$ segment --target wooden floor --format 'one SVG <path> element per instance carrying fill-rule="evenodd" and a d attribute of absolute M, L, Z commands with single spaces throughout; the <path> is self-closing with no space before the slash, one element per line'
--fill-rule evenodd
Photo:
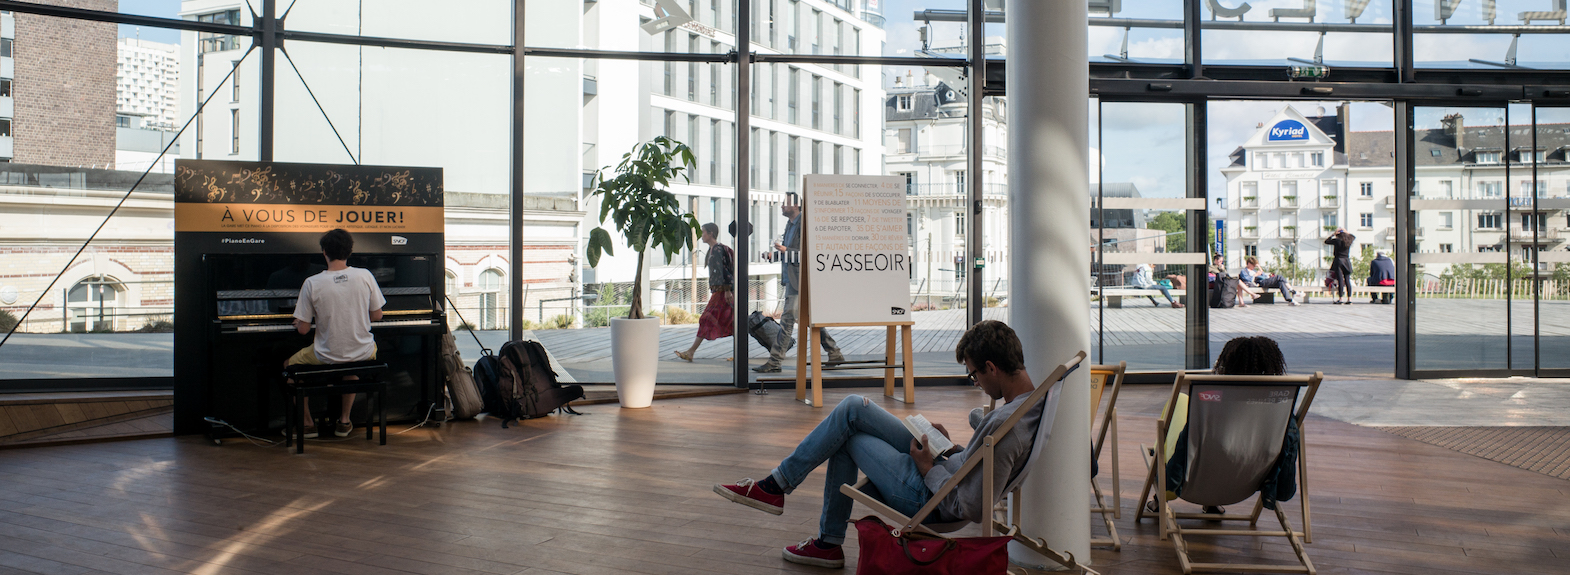
<path fill-rule="evenodd" d="M 218 448 L 190 436 L 0 451 L 0 573 L 497 573 L 647 574 L 834 572 L 784 563 L 778 549 L 814 535 L 821 501 L 821 470 L 789 499 L 784 516 L 773 516 L 723 500 L 711 492 L 711 484 L 764 475 L 824 413 L 792 402 L 788 393 L 688 398 L 658 403 L 651 409 L 623 411 L 613 405 L 586 406 L 585 415 L 529 421 L 504 430 L 494 421 L 409 431 L 381 446 L 359 439 L 313 441 L 304 456 L 235 441 Z M 1570 562 L 1570 482 L 1363 427 L 1315 417 L 1305 426 L 1316 534 L 1308 550 L 1320 573 L 1563 573 Z M 1165 390 L 1154 386 L 1125 389 L 1121 409 L 1124 518 L 1117 523 L 1128 542 L 1121 553 L 1095 550 L 1091 559 L 1105 573 L 1178 573 L 1175 557 L 1150 522 L 1135 526 L 1131 516 L 1141 479 L 1137 445 L 1154 437 L 1151 419 Z M 878 400 L 897 415 L 916 412 L 962 429 L 965 411 L 982 401 L 978 391 L 924 389 L 915 408 Z M 1226 539 L 1195 542 L 1196 556 L 1286 562 L 1292 558 L 1287 544 Z"/>

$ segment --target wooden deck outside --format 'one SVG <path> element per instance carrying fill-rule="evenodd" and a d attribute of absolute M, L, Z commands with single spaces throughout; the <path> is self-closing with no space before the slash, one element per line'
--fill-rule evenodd
<path fill-rule="evenodd" d="M 584 416 L 546 418 L 503 429 L 495 421 L 458 423 L 438 430 L 417 429 L 391 438 L 385 447 L 357 438 L 316 441 L 304 456 L 241 443 L 214 448 L 194 436 L 0 451 L 0 573 L 529 573 L 834 573 L 782 562 L 778 550 L 815 534 L 822 489 L 821 470 L 791 497 L 779 518 L 729 502 L 709 492 L 712 483 L 764 476 L 825 413 L 792 403 L 786 394 L 744 394 L 672 400 L 641 411 L 589 405 Z M 1570 562 L 1570 482 L 1367 428 L 1314 417 L 1306 427 L 1315 525 L 1310 555 L 1321 573 L 1563 573 Z M 1152 386 L 1125 389 L 1120 402 L 1124 516 L 1117 525 L 1127 540 L 1122 552 L 1095 550 L 1091 559 L 1104 573 L 1177 574 L 1175 556 L 1150 523 L 1132 523 L 1141 477 L 1137 446 L 1154 438 L 1152 419 L 1166 389 Z M 1287 545 L 1224 538 L 1195 541 L 1196 556 L 1253 562 L 1290 561 Z M 925 390 L 920 412 L 962 429 L 965 412 L 983 399 L 977 390 Z M 895 414 L 916 413 L 915 409 L 876 398 Z M 829 389 L 831 403 L 846 394 Z"/>

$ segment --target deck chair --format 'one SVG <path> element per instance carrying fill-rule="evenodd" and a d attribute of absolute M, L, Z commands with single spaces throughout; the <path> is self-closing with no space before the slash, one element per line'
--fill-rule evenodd
<path fill-rule="evenodd" d="M 855 485 L 840 485 L 841 492 L 871 509 L 880 516 L 891 519 L 897 533 L 918 532 L 941 538 L 968 525 L 969 520 L 944 523 L 923 523 L 943 498 L 956 488 L 960 481 L 973 473 L 982 473 L 983 493 L 992 494 L 995 479 L 1008 480 L 1003 494 L 1016 494 L 1027 473 L 1048 442 L 1061 393 L 1062 380 L 1086 359 L 1086 352 L 1079 352 L 1067 362 L 1058 366 L 993 433 L 982 440 L 979 453 L 971 454 L 962 466 L 929 500 L 915 515 L 907 517 L 867 494 L 868 479 L 864 475 Z M 1041 417 L 1028 458 L 1013 478 L 993 478 L 991 462 L 996 438 L 1003 438 L 1027 412 L 1032 409 L 1039 410 Z M 998 520 L 998 501 L 992 501 L 993 513 L 981 524 L 983 537 L 992 537 L 996 532 L 1010 537 L 1067 568 L 1093 575 L 1097 573 L 1078 563 L 1070 552 L 1051 550 L 1045 541 L 1024 536 L 1010 520 Z M 1017 504 L 1011 517 L 1018 517 Z"/>
<path fill-rule="evenodd" d="M 1302 437 L 1303 424 L 1323 375 L 1317 372 L 1310 376 L 1233 376 L 1177 374 L 1170 399 L 1157 422 L 1158 447 L 1145 457 L 1150 469 L 1142 492 L 1136 522 L 1148 514 L 1142 504 L 1155 486 L 1157 490 L 1159 534 L 1164 541 L 1170 535 L 1183 573 L 1206 572 L 1261 571 L 1316 574 L 1302 544 L 1312 540 L 1305 445 L 1299 442 L 1297 468 L 1303 532 L 1295 531 L 1283 511 L 1284 502 L 1278 502 L 1274 511 L 1281 527 L 1280 531 L 1256 529 L 1264 500 L 1257 497 L 1251 515 L 1175 513 L 1165 495 L 1168 438 L 1179 433 L 1182 428 L 1171 424 L 1182 404 L 1178 396 L 1187 391 L 1187 470 L 1179 498 L 1201 506 L 1221 506 L 1237 504 L 1257 494 L 1264 479 L 1280 457 L 1289 419 L 1295 419 Z M 1188 535 L 1286 537 L 1301 565 L 1208 563 L 1194 563 L 1189 559 Z M 1178 519 L 1200 519 L 1212 521 L 1248 521 L 1250 529 L 1183 527 Z"/>
<path fill-rule="evenodd" d="M 1120 481 L 1118 454 L 1116 404 L 1126 373 L 1126 361 L 1115 365 L 1092 365 L 1090 375 L 1092 433 L 1094 437 L 1092 458 L 1098 461 L 1109 436 L 1112 448 L 1110 460 L 1113 505 L 1108 507 L 1096 478 L 1092 477 L 1091 482 L 1096 503 L 1091 509 L 1091 513 L 1100 515 L 1106 527 L 1108 538 L 1091 538 L 1091 545 L 1109 545 L 1114 550 L 1121 550 L 1121 543 L 1113 520 L 1121 517 Z M 1102 397 L 1107 396 L 1107 404 L 1105 410 L 1099 409 Z M 1097 424 L 1098 410 L 1101 414 L 1098 431 Z"/>

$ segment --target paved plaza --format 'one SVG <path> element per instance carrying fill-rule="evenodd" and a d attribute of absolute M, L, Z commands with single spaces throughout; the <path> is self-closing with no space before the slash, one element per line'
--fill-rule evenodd
<path fill-rule="evenodd" d="M 1339 379 L 1389 379 L 1394 371 L 1394 306 L 1359 303 L 1349 306 L 1330 305 L 1325 297 L 1305 305 L 1257 304 L 1246 308 L 1210 309 L 1210 345 L 1212 358 L 1227 340 L 1242 335 L 1269 335 L 1280 342 L 1293 372 L 1320 371 Z M 1417 366 L 1422 369 L 1529 367 L 1536 356 L 1545 368 L 1570 367 L 1570 302 L 1540 302 L 1535 310 L 1518 302 L 1513 315 L 1506 314 L 1504 300 L 1420 299 L 1417 305 Z M 172 333 L 125 334 L 16 334 L 0 351 L 0 378 L 172 376 Z M 1128 361 L 1133 370 L 1169 370 L 1182 367 L 1185 311 L 1130 298 L 1121 309 L 1101 309 L 1090 303 L 1092 361 Z M 588 383 L 611 382 L 609 328 L 527 331 L 525 337 L 543 341 L 566 380 Z M 732 338 L 703 342 L 692 363 L 678 360 L 673 353 L 692 344 L 697 325 L 668 325 L 661 329 L 660 381 L 670 383 L 730 383 Z M 953 359 L 953 349 L 964 330 L 965 309 L 914 312 L 914 350 L 919 375 L 964 375 Z M 843 328 L 830 331 L 851 358 L 874 359 L 883 356 L 884 328 Z M 455 334 L 464 358 L 471 363 L 479 356 L 479 347 L 467 331 Z M 504 330 L 475 333 L 490 349 L 498 348 L 508 336 Z M 1006 306 L 985 309 L 986 318 L 1018 323 Z M 755 366 L 767 358 L 767 351 L 750 340 L 747 361 Z M 784 375 L 792 375 L 794 349 L 788 355 Z M 1530 335 L 1535 324 L 1542 335 L 1535 343 Z"/>

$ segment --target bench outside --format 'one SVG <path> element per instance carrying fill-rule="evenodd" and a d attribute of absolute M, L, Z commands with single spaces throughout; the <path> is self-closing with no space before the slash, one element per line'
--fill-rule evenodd
<path fill-rule="evenodd" d="M 1160 290 L 1156 289 L 1147 289 L 1128 287 L 1126 288 L 1108 288 L 1092 289 L 1092 294 L 1101 296 L 1106 302 L 1108 308 L 1121 309 L 1123 298 L 1137 298 L 1148 297 L 1164 299 Z M 1187 305 L 1186 293 L 1174 288 L 1168 291 L 1172 292 L 1173 298 L 1183 305 Z"/>

